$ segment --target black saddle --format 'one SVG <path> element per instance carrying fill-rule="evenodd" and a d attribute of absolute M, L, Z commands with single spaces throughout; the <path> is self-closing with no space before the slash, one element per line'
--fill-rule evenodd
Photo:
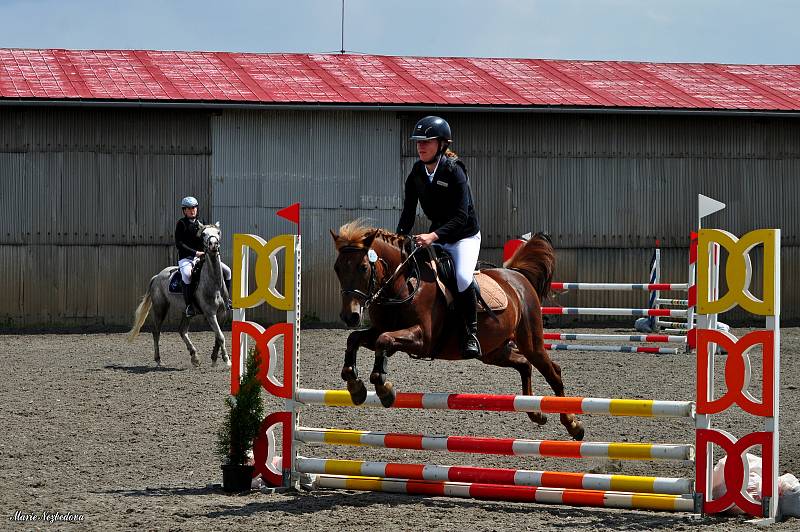
<path fill-rule="evenodd" d="M 170 278 L 169 285 L 169 291 L 173 293 L 182 293 L 182 288 L 181 283 L 182 279 L 179 268 L 176 268 Z M 204 263 L 202 258 L 193 268 L 191 278 L 191 284 L 193 290 L 198 283 L 200 274 Z"/>
<path fill-rule="evenodd" d="M 454 295 L 458 294 L 454 262 L 451 254 L 442 246 L 435 243 L 428 248 L 430 255 L 436 266 L 437 270 L 437 274 L 439 278 L 448 290 Z"/>

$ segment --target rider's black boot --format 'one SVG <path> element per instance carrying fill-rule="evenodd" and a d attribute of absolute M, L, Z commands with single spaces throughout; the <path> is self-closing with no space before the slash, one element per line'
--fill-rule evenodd
<path fill-rule="evenodd" d="M 184 313 L 185 317 L 191 317 L 196 315 L 195 309 L 192 303 L 193 292 L 190 284 L 187 284 L 181 281 L 184 299 L 186 306 Z"/>
<path fill-rule="evenodd" d="M 224 283 L 227 291 L 227 294 L 225 298 L 226 304 L 228 310 L 233 310 L 232 299 L 231 285 L 232 281 L 231 279 L 224 279 Z"/>
<path fill-rule="evenodd" d="M 473 358 L 480 358 L 482 354 L 479 342 L 477 336 L 477 300 L 474 281 L 465 291 L 458 294 L 458 300 L 457 305 L 465 325 L 465 329 L 462 338 L 462 350 L 464 358 L 468 359 Z"/>

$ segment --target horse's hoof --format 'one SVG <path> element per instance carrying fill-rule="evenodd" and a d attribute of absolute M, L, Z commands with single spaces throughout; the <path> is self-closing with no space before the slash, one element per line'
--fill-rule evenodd
<path fill-rule="evenodd" d="M 367 391 L 365 385 L 361 379 L 356 379 L 347 382 L 347 387 L 351 397 L 352 402 L 356 405 L 361 405 L 366 401 L 367 395 Z"/>
<path fill-rule="evenodd" d="M 343 366 L 341 373 L 341 377 L 344 381 L 349 383 L 354 380 L 358 378 L 358 375 L 355 366 Z"/>
<path fill-rule="evenodd" d="M 231 368 L 232 365 L 231 362 L 230 358 L 226 357 L 224 359 L 227 368 Z"/>
<path fill-rule="evenodd" d="M 200 361 L 197 357 L 195 353 L 191 353 L 191 363 L 196 367 L 200 367 Z"/>
<path fill-rule="evenodd" d="M 392 407 L 395 402 L 396 398 L 396 393 L 391 382 L 387 381 L 382 385 L 376 385 L 376 393 L 380 400 L 382 405 L 387 408 Z"/>
<path fill-rule="evenodd" d="M 539 412 L 532 412 L 529 416 L 532 421 L 538 425 L 542 426 L 546 424 L 548 420 L 548 416 L 546 414 Z"/>
<path fill-rule="evenodd" d="M 212 362 L 211 366 L 216 368 L 218 361 L 215 357 L 213 360 L 212 358 Z"/>
<path fill-rule="evenodd" d="M 585 433 L 583 423 L 579 421 L 576 421 L 573 427 L 569 432 L 573 439 L 577 441 L 582 441 L 584 437 Z"/>

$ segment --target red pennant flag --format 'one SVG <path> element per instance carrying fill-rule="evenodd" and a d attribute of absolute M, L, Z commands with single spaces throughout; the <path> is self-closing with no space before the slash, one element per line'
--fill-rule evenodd
<path fill-rule="evenodd" d="M 296 203 L 278 211 L 276 214 L 281 217 L 286 219 L 299 225 L 300 221 L 300 203 Z"/>

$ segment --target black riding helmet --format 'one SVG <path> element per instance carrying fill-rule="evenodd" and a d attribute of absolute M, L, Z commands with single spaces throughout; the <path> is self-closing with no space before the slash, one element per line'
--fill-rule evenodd
<path fill-rule="evenodd" d="M 428 116 L 421 119 L 417 122 L 411 135 L 409 140 L 416 141 L 422 141 L 436 139 L 440 140 L 437 151 L 433 158 L 429 161 L 422 161 L 426 164 L 431 164 L 439 159 L 446 150 L 452 140 L 451 128 L 446 120 L 436 116 Z"/>
<path fill-rule="evenodd" d="M 411 135 L 409 140 L 417 141 L 428 140 L 437 138 L 448 142 L 452 142 L 451 128 L 447 121 L 437 116 L 426 116 L 417 122 Z"/>

